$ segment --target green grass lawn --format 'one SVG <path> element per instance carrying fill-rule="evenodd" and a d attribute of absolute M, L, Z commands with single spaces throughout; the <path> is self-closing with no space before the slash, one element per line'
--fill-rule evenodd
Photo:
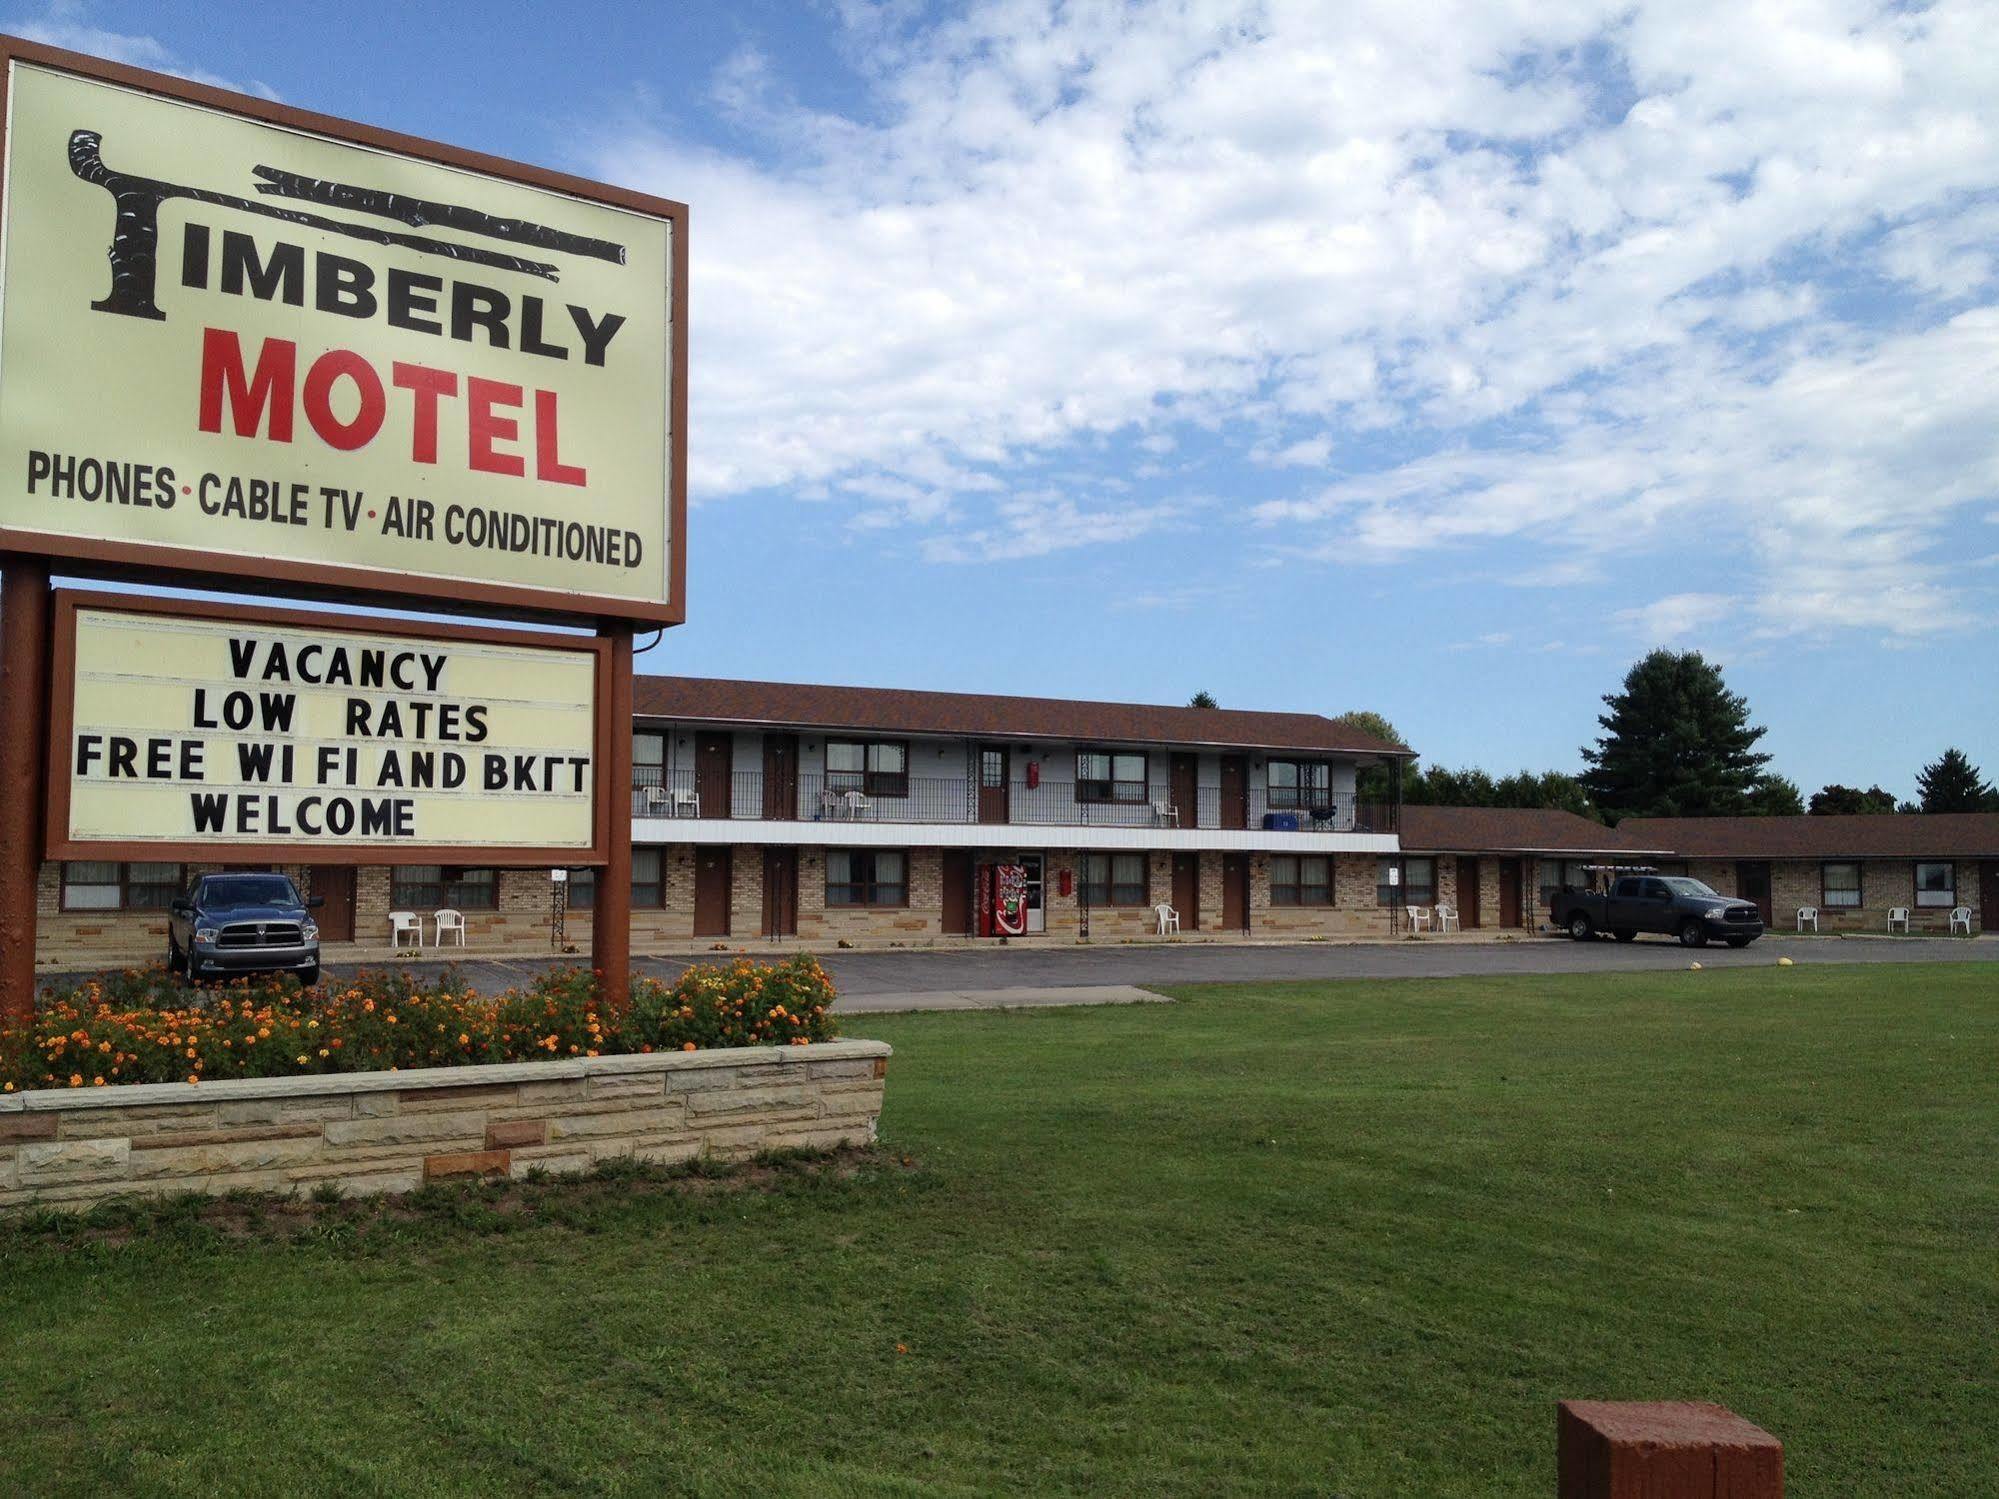
<path fill-rule="evenodd" d="M 893 1042 L 884 1143 L 915 1163 L 798 1174 L 765 1191 L 553 1193 L 557 1211 L 522 1222 L 463 1207 L 353 1231 L 229 1242 L 194 1231 L 88 1244 L 0 1229 L 0 1493 L 44 1495 L 949 1495 L 998 1494 L 1544 1496 L 1553 1491 L 1553 1403 L 1560 1397 L 1716 1399 L 1780 1435 L 1798 1498 L 1993 1494 L 1999 1457 L 1999 965 L 1875 965 L 1515 979 L 1189 988 L 1176 1006 L 861 1018 L 848 1030 Z"/>

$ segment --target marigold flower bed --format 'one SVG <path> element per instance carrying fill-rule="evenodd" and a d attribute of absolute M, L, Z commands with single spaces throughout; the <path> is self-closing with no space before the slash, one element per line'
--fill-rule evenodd
<path fill-rule="evenodd" d="M 629 1002 L 613 1008 L 601 999 L 596 974 L 575 967 L 546 974 L 527 986 L 487 998 L 465 987 L 452 970 L 427 979 L 404 972 L 365 972 L 350 982 L 303 988 L 286 976 L 246 977 L 212 989 L 190 989 L 162 969 L 128 970 L 41 993 L 33 1025 L 0 1030 L 0 1091 L 396 1070 L 720 1047 L 804 1045 L 834 1037 L 833 984 L 815 959 L 803 955 L 780 964 L 707 965 L 690 969 L 672 984 L 634 975 Z"/>

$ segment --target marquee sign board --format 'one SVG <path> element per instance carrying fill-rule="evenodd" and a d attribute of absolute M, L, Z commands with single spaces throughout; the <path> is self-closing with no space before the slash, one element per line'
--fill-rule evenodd
<path fill-rule="evenodd" d="M 0 198 L 0 550 L 41 554 L 106 571 L 342 596 L 418 595 L 428 606 L 668 624 L 683 618 L 686 209 L 680 205 L 10 39 L 0 39 L 5 91 L 4 198 Z"/>
<path fill-rule="evenodd" d="M 139 858 L 285 857 L 319 862 L 591 864 L 603 862 L 611 798 L 599 795 L 610 672 L 609 644 L 590 638 L 379 621 L 352 624 L 347 616 L 66 591 L 57 594 L 48 840 L 51 858 Z"/>

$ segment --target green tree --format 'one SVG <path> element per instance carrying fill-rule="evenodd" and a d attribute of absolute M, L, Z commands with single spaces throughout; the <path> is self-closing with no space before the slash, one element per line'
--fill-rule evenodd
<path fill-rule="evenodd" d="M 1796 783 L 1780 775 L 1767 774 L 1758 781 L 1749 794 L 1747 810 L 1754 815 L 1777 816 L 1796 816 L 1805 814 L 1805 805 L 1801 791 Z"/>
<path fill-rule="evenodd" d="M 1190 708 L 1203 709 L 1215 709 L 1220 706 L 1214 696 L 1205 690 L 1195 692 L 1188 705 Z"/>
<path fill-rule="evenodd" d="M 1594 802 L 1608 817 L 1726 815 L 1747 812 L 1770 757 L 1753 748 L 1765 731 L 1750 724 L 1746 699 L 1728 690 L 1719 669 L 1697 652 L 1677 653 L 1661 649 L 1650 653 L 1627 672 L 1620 691 L 1603 698 L 1609 711 L 1597 719 L 1605 734 L 1581 752 L 1589 767 L 1582 779 Z"/>
<path fill-rule="evenodd" d="M 1864 791 L 1833 782 L 1823 787 L 1809 798 L 1808 812 L 1815 815 L 1843 815 L 1888 814 L 1896 811 L 1896 801 L 1892 794 L 1875 785 Z"/>
<path fill-rule="evenodd" d="M 1938 759 L 1922 768 L 1916 777 L 1922 813 L 1974 812 L 1993 809 L 1995 801 L 1994 789 L 1984 781 L 1979 770 L 1961 750 L 1951 746 Z"/>
<path fill-rule="evenodd" d="M 1601 823 L 1603 817 L 1580 778 L 1567 772 L 1553 771 L 1538 773 L 1522 771 L 1499 779 L 1495 784 L 1494 806 L 1501 807 L 1563 810 Z"/>

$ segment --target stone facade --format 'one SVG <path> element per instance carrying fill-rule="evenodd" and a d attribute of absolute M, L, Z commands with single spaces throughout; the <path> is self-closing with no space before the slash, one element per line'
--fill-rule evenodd
<path fill-rule="evenodd" d="M 834 1041 L 806 1047 L 760 1047 L 380 1073 L 28 1092 L 0 1098 L 0 1210 L 38 1204 L 83 1206 L 115 1195 L 309 1190 L 328 1181 L 351 1193 L 400 1192 L 431 1180 L 580 1170 L 613 1156 L 672 1163 L 702 1156 L 741 1160 L 764 1150 L 864 1145 L 875 1140 L 890 1047 L 873 1041 Z"/>

